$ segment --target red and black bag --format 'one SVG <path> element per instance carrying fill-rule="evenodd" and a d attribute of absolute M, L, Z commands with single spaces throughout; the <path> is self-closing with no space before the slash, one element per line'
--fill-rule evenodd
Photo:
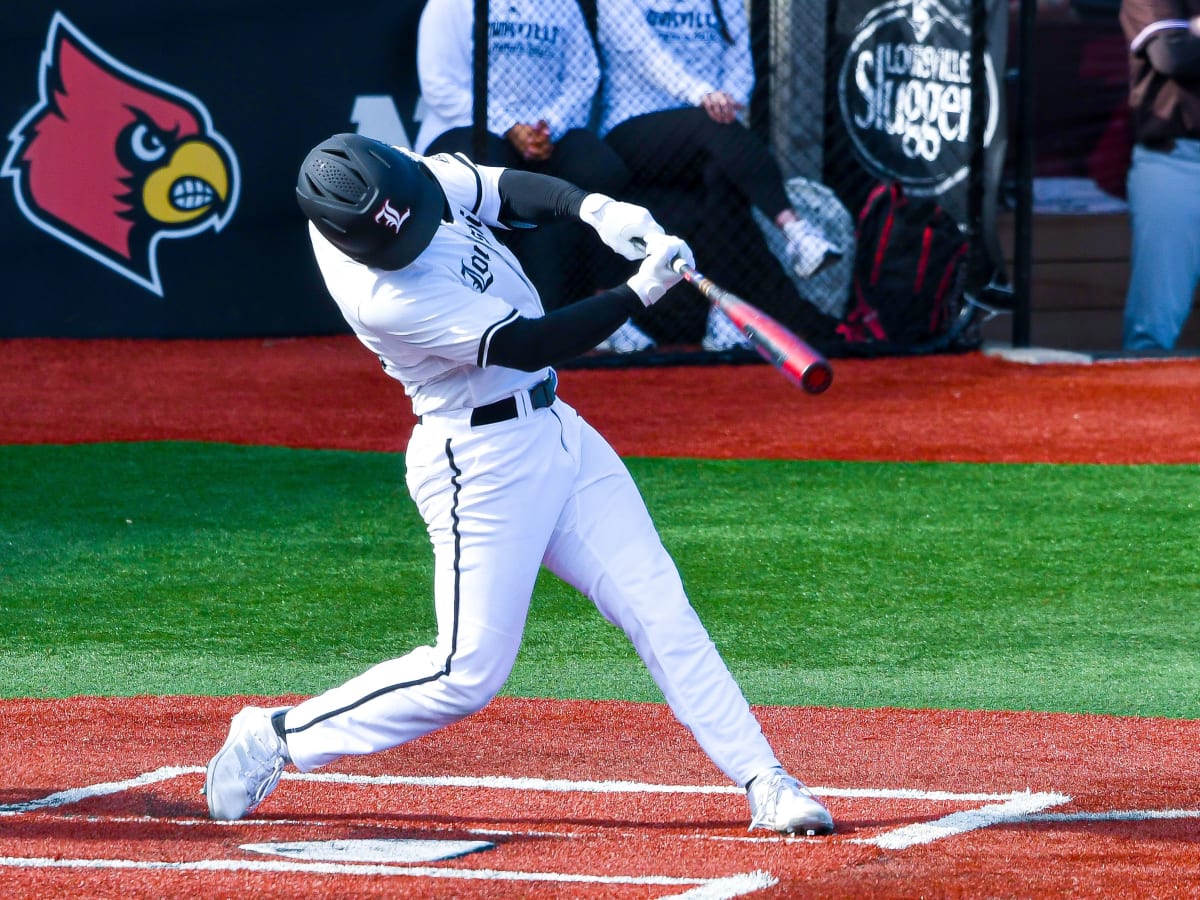
<path fill-rule="evenodd" d="M 879 184 L 871 191 L 860 212 L 856 226 L 856 249 L 851 306 L 837 330 L 849 348 L 868 353 L 933 352 L 952 342 L 964 303 L 969 240 L 950 214 L 934 199 L 909 197 L 897 182 Z"/>

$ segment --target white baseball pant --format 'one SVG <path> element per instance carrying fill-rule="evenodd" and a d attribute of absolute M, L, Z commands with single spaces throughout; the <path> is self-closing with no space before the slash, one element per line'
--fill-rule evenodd
<path fill-rule="evenodd" d="M 376 665 L 344 684 L 290 709 L 284 723 L 292 762 L 304 772 L 347 755 L 372 753 L 403 744 L 480 710 L 502 689 L 517 656 L 534 586 L 541 564 L 591 599 L 603 616 L 626 633 L 674 712 L 724 774 L 740 786 L 778 762 L 750 708 L 688 600 L 674 562 L 662 544 L 632 477 L 608 443 L 561 399 L 549 408 L 531 411 L 523 405 L 518 419 L 472 429 L 466 414 L 429 416 L 415 428 L 407 453 L 407 485 L 428 527 L 435 554 L 436 644 Z"/>

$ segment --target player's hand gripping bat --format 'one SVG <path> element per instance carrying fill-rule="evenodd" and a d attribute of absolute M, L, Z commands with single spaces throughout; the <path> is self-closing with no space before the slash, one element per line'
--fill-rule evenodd
<path fill-rule="evenodd" d="M 829 363 L 820 353 L 782 324 L 746 300 L 721 287 L 677 256 L 672 263 L 672 268 L 704 295 L 711 305 L 724 313 L 747 338 L 758 353 L 783 373 L 791 382 L 810 394 L 820 394 L 832 385 L 833 372 Z M 644 247 L 644 242 L 635 239 L 635 243 Z"/>

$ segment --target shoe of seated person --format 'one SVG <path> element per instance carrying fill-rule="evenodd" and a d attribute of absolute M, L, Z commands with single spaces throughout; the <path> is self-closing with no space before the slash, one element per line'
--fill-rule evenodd
<path fill-rule="evenodd" d="M 781 768 L 772 768 L 755 777 L 746 788 L 751 812 L 750 830 L 762 828 L 785 834 L 824 835 L 832 833 L 834 829 L 833 819 L 827 808 L 819 802 L 808 788 Z"/>
<path fill-rule="evenodd" d="M 228 821 L 240 819 L 255 809 L 276 788 L 289 757 L 285 741 L 276 729 L 273 719 L 286 713 L 288 707 L 274 708 L 247 707 L 233 717 L 227 740 L 207 766 L 204 790 L 211 819 Z"/>
<path fill-rule="evenodd" d="M 784 226 L 784 231 L 788 239 L 787 250 L 788 261 L 799 278 L 811 278 L 823 271 L 842 257 L 843 253 L 821 230 L 801 218 Z"/>
<path fill-rule="evenodd" d="M 701 341 L 702 348 L 707 351 L 714 352 L 745 348 L 752 348 L 752 344 L 746 336 L 726 315 L 716 308 L 709 308 L 705 334 Z"/>
<path fill-rule="evenodd" d="M 608 338 L 597 345 L 596 349 L 603 352 L 622 354 L 640 352 L 655 347 L 655 341 L 639 329 L 630 321 L 626 321 Z"/>

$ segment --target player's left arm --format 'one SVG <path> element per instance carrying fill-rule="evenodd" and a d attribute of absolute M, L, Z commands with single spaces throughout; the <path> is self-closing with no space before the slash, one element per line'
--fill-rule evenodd
<path fill-rule="evenodd" d="M 527 318 L 513 312 L 487 330 L 480 342 L 477 365 L 498 365 L 530 371 L 564 362 L 590 350 L 614 331 L 630 316 L 660 299 L 681 278 L 674 266 L 674 261 L 680 258 L 692 265 L 691 249 L 680 238 L 663 235 L 651 235 L 646 246 L 646 256 L 638 270 L 627 282 L 613 289 L 584 299 L 537 318 Z"/>
<path fill-rule="evenodd" d="M 491 328 L 480 343 L 478 366 L 498 365 L 532 372 L 573 359 L 592 349 L 611 334 L 634 313 L 643 309 L 643 302 L 629 285 L 622 285 L 568 305 L 543 317 L 527 318 L 514 313 Z"/>

